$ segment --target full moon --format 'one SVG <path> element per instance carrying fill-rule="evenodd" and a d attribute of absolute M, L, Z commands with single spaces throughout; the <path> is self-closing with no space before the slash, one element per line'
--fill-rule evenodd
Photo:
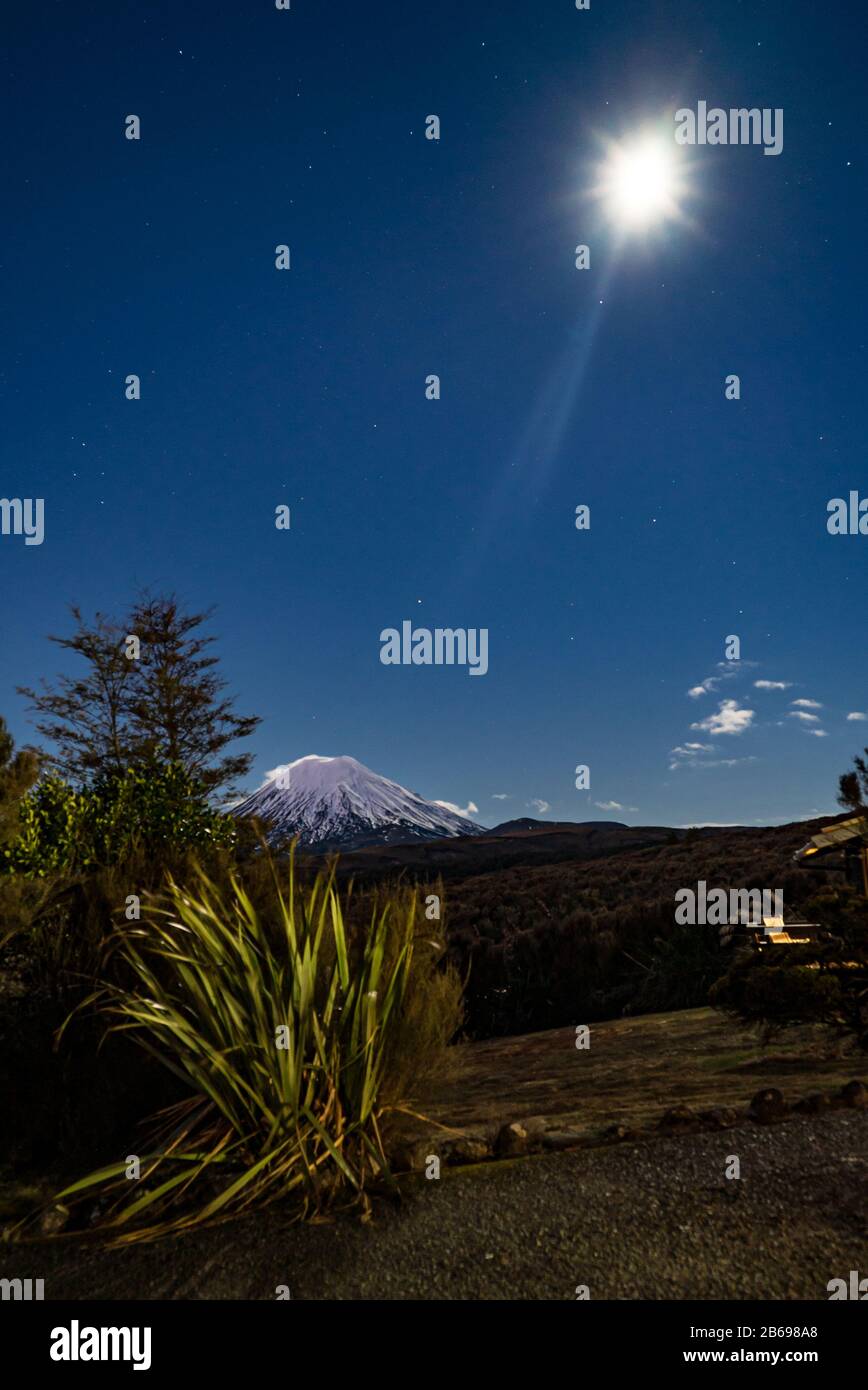
<path fill-rule="evenodd" d="M 639 230 L 678 216 L 681 191 L 674 144 L 652 134 L 612 146 L 602 168 L 598 192 L 605 202 L 612 220 L 627 230 Z"/>

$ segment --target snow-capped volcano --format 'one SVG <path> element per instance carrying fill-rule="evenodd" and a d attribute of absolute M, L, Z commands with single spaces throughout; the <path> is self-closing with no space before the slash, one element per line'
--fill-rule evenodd
<path fill-rule="evenodd" d="M 262 787 L 231 809 L 236 817 L 257 817 L 268 824 L 268 839 L 275 842 L 297 837 L 302 848 L 323 851 L 346 850 L 375 845 L 478 834 L 484 829 L 441 803 L 428 800 L 369 769 L 350 756 L 330 757 L 309 755 L 271 771 Z"/>

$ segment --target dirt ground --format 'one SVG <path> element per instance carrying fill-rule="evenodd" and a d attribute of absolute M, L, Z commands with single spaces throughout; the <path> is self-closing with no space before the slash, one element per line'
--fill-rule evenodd
<path fill-rule="evenodd" d="M 771 1046 L 762 1047 L 756 1032 L 735 1024 L 713 1010 L 705 1008 L 590 1024 L 587 1048 L 577 1049 L 575 1029 L 567 1028 L 469 1044 L 455 1050 L 452 1065 L 422 1106 L 427 1117 L 445 1126 L 484 1131 L 505 1123 L 537 1116 L 589 1138 L 618 1123 L 631 1130 L 656 1123 L 666 1110 L 679 1105 L 698 1110 L 720 1107 L 746 1108 L 758 1089 L 778 1087 L 790 1106 L 816 1092 L 832 1093 L 854 1077 L 868 1080 L 868 1058 L 837 1050 L 823 1029 L 806 1027 L 787 1031 Z M 433 1133 L 427 1126 L 411 1126 L 413 1132 Z"/>

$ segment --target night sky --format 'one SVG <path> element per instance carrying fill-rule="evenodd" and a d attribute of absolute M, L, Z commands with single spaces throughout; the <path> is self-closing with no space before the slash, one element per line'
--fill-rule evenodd
<path fill-rule="evenodd" d="M 2 496 L 45 498 L 44 544 L 0 536 L 2 675 L 0 707 L 19 741 L 35 737 L 15 688 L 61 669 L 46 633 L 70 631 L 67 604 L 120 612 L 143 586 L 216 610 L 212 629 L 240 712 L 262 714 L 251 790 L 272 767 L 307 754 L 347 754 L 427 796 L 476 810 L 483 824 L 523 815 L 673 824 L 781 821 L 834 811 L 837 779 L 868 740 L 868 700 L 865 599 L 868 537 L 828 535 L 827 501 L 868 490 L 866 459 L 865 16 L 855 4 L 597 0 L 583 13 L 569 0 L 354 4 L 296 0 L 287 14 L 268 1 L 142 3 L 11 6 L 4 17 Z M 674 110 L 698 104 L 783 108 L 783 153 L 728 145 L 685 150 L 683 214 L 638 232 L 618 225 L 594 190 L 606 148 L 649 126 L 672 133 Z M 489 671 L 381 665 L 379 633 L 402 623 L 489 629 Z M 728 634 L 740 636 L 742 663 L 719 668 Z M 573 786 L 578 763 L 591 766 L 591 792 Z M 127 374 L 141 376 L 141 401 L 125 400 Z M 577 244 L 591 245 L 591 269 L 575 269 Z M 729 373 L 741 376 L 741 400 L 724 399 Z M 425 400 L 425 378 L 440 375 L 441 400 Z M 577 505 L 591 506 L 591 530 L 575 529 Z M 141 117 L 141 140 L 125 139 L 127 115 Z M 440 116 L 441 140 L 425 139 L 427 115 Z M 292 269 L 275 269 L 275 246 L 286 243 Z M 291 507 L 291 530 L 275 529 L 278 505 Z"/>

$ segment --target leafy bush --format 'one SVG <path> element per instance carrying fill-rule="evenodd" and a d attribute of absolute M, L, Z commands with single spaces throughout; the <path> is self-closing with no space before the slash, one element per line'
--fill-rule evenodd
<path fill-rule="evenodd" d="M 45 777 L 22 799 L 19 809 L 19 834 L 1 851 L 0 863 L 7 872 L 43 877 L 50 872 L 73 866 L 78 858 L 78 847 L 81 842 L 86 803 L 85 797 L 77 793 L 61 777 L 50 775 Z"/>
<path fill-rule="evenodd" d="M 27 748 L 14 752 L 14 742 L 8 731 L 5 720 L 0 716 L 0 846 L 17 833 L 18 810 L 21 799 L 37 779 L 39 768 L 39 759 L 35 749 Z"/>
<path fill-rule="evenodd" d="M 8 872 L 42 877 L 56 871 L 76 872 L 120 863 L 139 852 L 157 853 L 170 846 L 173 852 L 232 844 L 235 836 L 234 820 L 210 807 L 202 788 L 178 763 L 150 763 L 127 768 L 122 774 L 103 774 L 87 789 L 77 791 L 57 775 L 46 776 L 21 800 L 19 814 L 20 829 L 18 837 L 0 851 L 0 865 Z"/>
<path fill-rule="evenodd" d="M 155 1117 L 154 1145 L 141 1160 L 141 1183 L 127 1180 L 125 1163 L 113 1164 L 65 1190 L 56 1200 L 72 1204 L 101 1195 L 107 1204 L 105 1224 L 117 1243 L 149 1238 L 293 1194 L 303 1197 L 302 1211 L 319 1210 L 345 1195 L 366 1204 L 370 1184 L 389 1180 L 383 1125 L 434 1071 L 461 1020 L 460 983 L 442 962 L 443 944 L 430 931 L 415 933 L 416 896 L 409 892 L 376 903 L 364 930 L 349 928 L 331 876 L 319 875 L 307 888 L 300 885 L 291 862 L 284 885 L 275 871 L 270 910 L 259 910 L 233 873 L 224 889 L 200 871 L 189 889 L 171 881 L 166 894 L 146 905 L 141 923 L 129 925 L 115 940 L 132 983 L 107 985 L 89 1000 L 114 1031 L 124 1031 L 186 1084 L 191 1096 Z"/>

